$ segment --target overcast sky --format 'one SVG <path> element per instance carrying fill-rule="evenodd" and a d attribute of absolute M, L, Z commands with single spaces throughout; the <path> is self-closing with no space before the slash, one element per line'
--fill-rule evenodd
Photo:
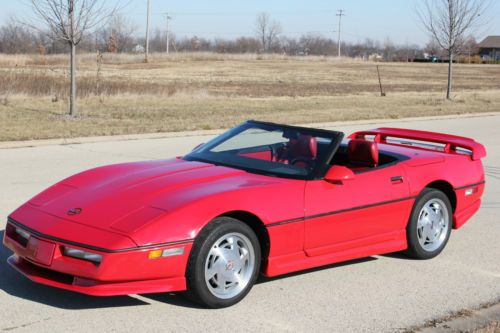
<path fill-rule="evenodd" d="M 354 42 L 363 41 L 367 38 L 383 41 L 389 37 L 395 44 L 417 44 L 424 45 L 429 39 L 427 34 L 422 29 L 414 11 L 420 0 L 270 0 L 233 1 L 227 0 L 151 0 L 151 9 L 152 29 L 158 27 L 165 30 L 165 21 L 163 13 L 169 12 L 172 17 L 171 25 L 173 33 L 179 37 L 195 35 L 208 38 L 219 37 L 230 38 L 238 36 L 254 36 L 256 15 L 260 12 L 266 12 L 281 23 L 285 35 L 296 36 L 309 32 L 316 32 L 326 36 L 335 37 L 338 25 L 337 9 L 344 9 L 346 15 L 342 19 L 343 39 Z M 146 0 L 122 0 L 122 4 L 129 4 L 120 12 L 138 26 L 137 35 L 142 35 L 145 29 L 146 7 Z M 0 0 L 0 24 L 6 22 L 10 16 L 21 17 L 30 11 L 27 0 Z M 500 1 L 492 0 L 489 23 L 480 29 L 475 37 L 480 40 L 487 35 L 500 35 Z"/>

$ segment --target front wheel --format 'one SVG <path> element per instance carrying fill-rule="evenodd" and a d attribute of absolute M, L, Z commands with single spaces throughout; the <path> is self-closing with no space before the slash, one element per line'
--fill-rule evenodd
<path fill-rule="evenodd" d="M 407 228 L 407 232 L 408 250 L 405 252 L 410 256 L 417 259 L 429 259 L 435 257 L 443 250 L 447 243 L 450 236 L 452 225 L 452 211 L 450 202 L 448 198 L 445 194 L 438 190 L 426 188 L 418 197 L 413 208 Z"/>
<path fill-rule="evenodd" d="M 219 308 L 234 305 L 246 296 L 254 284 L 260 270 L 261 253 L 258 239 L 252 229 L 242 222 L 232 218 L 220 217 L 215 219 L 202 230 L 195 243 L 191 252 L 186 273 L 188 288 L 188 293 L 194 301 L 211 308 Z"/>

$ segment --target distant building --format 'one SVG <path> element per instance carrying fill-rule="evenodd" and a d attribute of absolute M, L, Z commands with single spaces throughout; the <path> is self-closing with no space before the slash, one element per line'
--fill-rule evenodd
<path fill-rule="evenodd" d="M 377 53 L 373 53 L 368 56 L 369 61 L 379 61 L 383 60 L 383 55 Z"/>
<path fill-rule="evenodd" d="M 484 60 L 489 60 L 500 61 L 500 36 L 489 36 L 479 43 L 479 47 L 480 49 L 479 53 L 483 61 Z"/>
<path fill-rule="evenodd" d="M 141 45 L 137 45 L 133 48 L 133 52 L 136 53 L 143 53 L 145 52 L 145 48 Z"/>

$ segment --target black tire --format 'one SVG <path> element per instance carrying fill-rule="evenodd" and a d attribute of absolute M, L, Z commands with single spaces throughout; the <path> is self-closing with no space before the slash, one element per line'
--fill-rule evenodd
<path fill-rule="evenodd" d="M 425 188 L 417 198 L 413 207 L 408 224 L 406 229 L 408 248 L 405 252 L 409 257 L 416 259 L 430 259 L 435 257 L 442 252 L 449 239 L 452 227 L 452 218 L 453 214 L 450 202 L 447 196 L 442 192 L 438 190 L 430 188 Z M 444 207 L 447 211 L 447 229 L 443 230 L 444 238 L 438 248 L 431 250 L 426 250 L 420 243 L 417 228 L 419 217 L 425 204 L 434 199 L 440 200 L 444 205 Z"/>
<path fill-rule="evenodd" d="M 200 232 L 193 245 L 189 258 L 186 272 L 187 290 L 187 296 L 193 301 L 209 308 L 221 308 L 231 306 L 239 302 L 246 296 L 253 286 L 260 272 L 261 255 L 261 251 L 258 239 L 253 230 L 243 222 L 229 217 L 218 217 L 213 220 Z M 244 235 L 250 242 L 253 248 L 254 254 L 254 265 L 250 279 L 244 289 L 232 298 L 219 298 L 210 291 L 205 278 L 205 265 L 207 264 L 209 252 L 218 240 L 222 237 L 232 233 L 238 233 Z"/>

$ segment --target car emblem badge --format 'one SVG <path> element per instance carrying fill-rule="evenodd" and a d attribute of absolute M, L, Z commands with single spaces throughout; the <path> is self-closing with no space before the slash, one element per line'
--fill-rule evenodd
<path fill-rule="evenodd" d="M 82 208 L 73 208 L 67 211 L 67 215 L 72 216 L 76 215 L 81 214 L 82 210 Z"/>
<path fill-rule="evenodd" d="M 234 261 L 228 261 L 226 265 L 226 269 L 227 271 L 234 270 L 234 265 L 235 267 Z"/>

